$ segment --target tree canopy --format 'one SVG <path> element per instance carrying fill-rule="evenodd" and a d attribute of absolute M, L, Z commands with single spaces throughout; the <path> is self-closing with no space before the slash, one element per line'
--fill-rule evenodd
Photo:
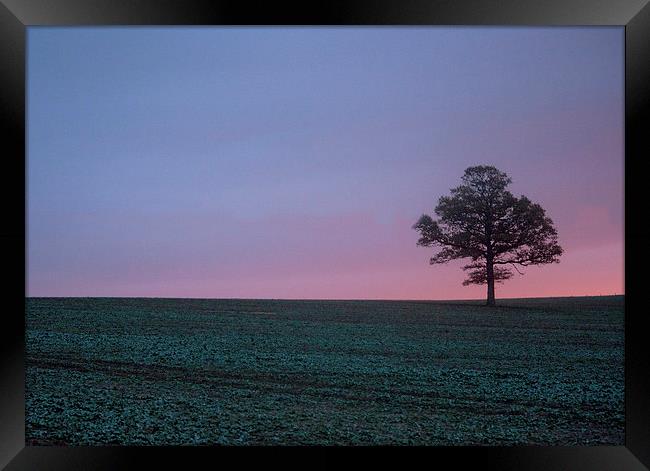
<path fill-rule="evenodd" d="M 558 242 L 558 236 L 551 220 L 540 205 L 532 202 L 526 196 L 516 197 L 506 189 L 512 178 L 494 167 L 481 165 L 467 168 L 458 187 L 451 189 L 451 195 L 441 197 L 435 209 L 438 221 L 426 214 L 422 215 L 413 227 L 420 235 L 417 246 L 441 248 L 430 259 L 430 264 L 438 264 L 465 258 L 471 259 L 463 268 L 469 274 L 463 284 L 488 284 L 487 305 L 495 305 L 494 282 L 502 282 L 513 276 L 512 268 L 520 273 L 519 267 L 560 262 L 559 258 L 563 251 Z"/>

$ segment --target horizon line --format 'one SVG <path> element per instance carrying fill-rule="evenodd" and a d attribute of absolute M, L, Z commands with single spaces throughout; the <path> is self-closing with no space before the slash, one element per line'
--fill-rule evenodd
<path fill-rule="evenodd" d="M 485 298 L 449 299 L 408 299 L 366 298 L 267 298 L 221 297 L 214 298 L 206 297 L 184 297 L 162 296 L 25 296 L 25 299 L 48 298 L 64 299 L 66 298 L 89 299 L 168 299 L 191 300 L 238 300 L 261 301 L 371 301 L 414 302 L 485 302 Z M 547 296 L 509 297 L 496 298 L 496 300 L 550 299 L 571 298 L 608 297 L 625 297 L 625 293 L 615 293 L 613 294 L 583 295 Z"/>

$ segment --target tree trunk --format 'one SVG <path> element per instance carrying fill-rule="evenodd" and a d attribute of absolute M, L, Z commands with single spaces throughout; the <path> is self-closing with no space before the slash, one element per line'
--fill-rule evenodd
<path fill-rule="evenodd" d="M 495 287 L 494 272 L 493 261 L 490 256 L 486 261 L 487 286 L 487 299 L 486 306 L 495 306 Z"/>
<path fill-rule="evenodd" d="M 485 256 L 486 262 L 487 292 L 487 297 L 486 306 L 495 306 L 495 291 L 494 286 L 495 282 L 494 275 L 494 255 L 492 243 L 492 223 L 491 204 L 490 207 L 490 212 L 486 216 L 485 240 L 486 244 L 486 252 Z"/>

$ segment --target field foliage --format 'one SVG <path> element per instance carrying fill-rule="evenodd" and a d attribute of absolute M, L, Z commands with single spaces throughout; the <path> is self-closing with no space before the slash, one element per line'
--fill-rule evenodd
<path fill-rule="evenodd" d="M 28 444 L 212 445 L 269 444 L 559 445 L 624 444 L 624 297 L 504 300 L 495 309 L 468 302 L 218 300 L 98 298 L 27 298 L 26 303 L 26 435 Z"/>

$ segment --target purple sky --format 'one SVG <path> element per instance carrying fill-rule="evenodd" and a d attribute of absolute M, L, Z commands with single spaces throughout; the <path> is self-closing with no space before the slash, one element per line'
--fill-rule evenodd
<path fill-rule="evenodd" d="M 497 287 L 497 297 L 550 296 L 623 293 L 623 243 L 623 38 L 623 27 L 533 28 L 57 28 L 29 27 L 28 32 L 28 229 L 27 296 L 122 296 L 379 299 L 456 299 L 485 297 L 485 286 L 463 287 L 462 262 L 432 267 L 428 263 L 432 250 L 415 246 L 418 234 L 410 227 L 423 212 L 431 214 L 439 197 L 458 184 L 466 166 L 492 164 L 512 176 L 511 191 L 540 203 L 555 222 L 565 253 L 560 264 L 525 268 L 525 273 Z"/>

